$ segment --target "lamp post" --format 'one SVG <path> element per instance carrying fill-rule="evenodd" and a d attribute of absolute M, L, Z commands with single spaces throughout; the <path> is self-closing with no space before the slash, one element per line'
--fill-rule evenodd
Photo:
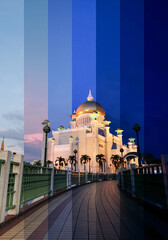
<path fill-rule="evenodd" d="M 44 157 L 44 167 L 46 167 L 47 155 L 47 146 L 48 134 L 51 130 L 49 126 L 47 125 L 49 125 L 49 121 L 47 120 L 45 120 L 42 124 L 44 125 L 43 130 L 43 131 L 45 134 L 45 142 Z"/>
<path fill-rule="evenodd" d="M 76 155 L 78 151 L 76 149 L 74 150 L 75 158 L 75 172 L 76 170 L 76 164 L 77 160 L 76 159 Z"/>
<path fill-rule="evenodd" d="M 124 149 L 122 148 L 120 149 L 121 155 L 122 167 L 124 167 L 123 159 L 123 155 Z"/>
<path fill-rule="evenodd" d="M 140 152 L 139 139 L 138 132 L 140 131 L 141 127 L 137 124 L 136 123 L 133 127 L 133 129 L 136 133 L 137 141 L 137 145 L 138 155 L 138 159 L 139 167 L 141 167 L 141 157 Z"/>

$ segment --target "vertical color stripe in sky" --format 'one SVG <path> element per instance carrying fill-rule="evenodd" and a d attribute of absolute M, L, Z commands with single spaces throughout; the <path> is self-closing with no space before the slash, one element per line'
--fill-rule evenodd
<path fill-rule="evenodd" d="M 44 119 L 48 118 L 48 0 L 35 1 L 33 0 L 25 0 L 24 3 L 24 69 L 24 92 L 25 96 L 24 105 L 24 124 L 25 122 L 24 130 L 25 148 L 24 146 L 25 156 L 25 160 L 29 161 L 36 159 L 40 159 L 41 152 L 42 130 L 42 126 L 41 124 Z"/>
<path fill-rule="evenodd" d="M 23 154 L 24 133 L 24 2 L 21 0 L 1 0 L 0 3 L 0 142 L 3 136 L 5 137 L 5 150 L 10 150 L 19 154 Z"/>
<path fill-rule="evenodd" d="M 145 151 L 152 153 L 160 157 L 160 154 L 168 153 L 168 126 L 167 122 L 168 118 L 168 1 L 163 0 L 159 1 L 153 0 L 144 0 L 145 27 L 144 31 L 145 37 L 144 41 L 145 57 L 145 98 L 145 139 Z"/>
<path fill-rule="evenodd" d="M 48 7 L 48 114 L 49 120 L 52 124 L 52 128 L 56 130 L 60 125 L 64 125 L 64 127 L 68 127 L 71 119 L 72 107 L 72 0 L 50 0 Z"/>
<path fill-rule="evenodd" d="M 141 151 L 143 152 L 144 144 L 144 6 L 143 1 L 139 0 L 138 1 L 130 0 L 121 0 L 120 3 L 120 53 L 120 88 L 121 100 L 120 104 L 121 108 L 121 126 L 124 130 L 124 139 L 127 144 L 128 138 L 133 135 L 135 138 L 135 133 L 132 129 L 133 125 L 137 122 L 141 127 L 141 131 L 139 132 L 140 138 Z"/>
<path fill-rule="evenodd" d="M 95 101 L 96 99 L 96 0 L 72 0 L 72 101 L 73 109 L 71 110 L 76 110 L 78 106 L 82 103 L 87 100 L 89 89 L 93 90 L 91 91 Z"/>
<path fill-rule="evenodd" d="M 111 130 L 116 130 L 116 128 L 120 127 L 120 1 L 116 0 L 110 1 L 112 0 L 97 0 L 96 3 L 96 96 L 97 100 L 104 108 L 106 112 L 106 116 L 111 122 Z"/>

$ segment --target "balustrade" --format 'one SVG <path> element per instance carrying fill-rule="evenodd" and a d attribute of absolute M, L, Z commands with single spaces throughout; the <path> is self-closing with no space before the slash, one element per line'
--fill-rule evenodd
<path fill-rule="evenodd" d="M 162 208 L 167 208 L 167 199 L 165 190 L 164 177 L 162 166 L 161 164 L 157 164 L 153 165 L 142 167 L 137 168 L 129 170 L 121 170 L 119 173 L 119 185 L 121 186 L 122 190 L 124 190 L 132 194 L 132 196 L 143 200 L 149 203 L 155 204 L 156 205 Z"/>

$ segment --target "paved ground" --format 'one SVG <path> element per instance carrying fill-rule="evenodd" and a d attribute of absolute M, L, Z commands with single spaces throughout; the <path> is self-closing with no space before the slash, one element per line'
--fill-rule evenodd
<path fill-rule="evenodd" d="M 64 193 L 55 198 L 51 201 L 42 205 L 41 207 L 36 208 L 30 213 L 19 219 L 15 225 L 11 223 L 9 227 L 5 226 L 0 230 L 0 240 L 15 239 L 15 240 L 24 239 L 35 240 L 46 239 L 107 239 L 111 240 L 116 239 L 166 239 L 167 235 L 167 228 L 168 226 L 166 220 L 156 217 L 156 213 L 132 200 L 131 198 L 119 191 L 117 181 L 108 181 L 106 182 L 102 182 L 90 184 L 80 187 Z"/>

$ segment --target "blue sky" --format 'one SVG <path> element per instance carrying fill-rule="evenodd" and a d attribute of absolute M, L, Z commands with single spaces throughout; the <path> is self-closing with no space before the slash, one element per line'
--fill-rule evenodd
<path fill-rule="evenodd" d="M 137 122 L 141 127 L 140 135 L 141 151 L 151 152 L 157 156 L 166 151 L 168 128 L 167 123 L 168 111 L 165 106 L 168 101 L 166 87 L 168 75 L 167 71 L 168 39 L 167 26 L 168 22 L 167 11 L 167 2 L 161 1 L 158 5 L 156 1 L 146 0 L 145 2 L 130 0 L 113 0 L 43 0 L 39 1 L 5 0 L 0 2 L 0 29 L 1 33 L 0 44 L 0 73 L 1 93 L 0 98 L 1 102 L 0 115 L 0 137 L 6 136 L 6 143 L 8 148 L 19 153 L 23 153 L 23 136 L 26 141 L 24 147 L 26 160 L 40 159 L 41 152 L 42 128 L 41 122 L 46 118 L 50 120 L 52 128 L 57 129 L 61 124 L 68 128 L 71 114 L 87 98 L 88 90 L 92 89 L 93 97 L 105 108 L 106 116 L 111 122 L 112 132 L 118 127 L 124 128 L 124 142 L 126 143 L 131 135 L 136 136 L 131 127 Z M 163 125 L 165 130 L 160 130 Z"/>
<path fill-rule="evenodd" d="M 3 1 L 0 1 L 0 54 L 0 115 L 0 141 L 4 135 L 5 138 L 6 148 L 19 153 L 23 153 L 24 126 L 24 2 L 21 0 L 7 0 Z"/>

